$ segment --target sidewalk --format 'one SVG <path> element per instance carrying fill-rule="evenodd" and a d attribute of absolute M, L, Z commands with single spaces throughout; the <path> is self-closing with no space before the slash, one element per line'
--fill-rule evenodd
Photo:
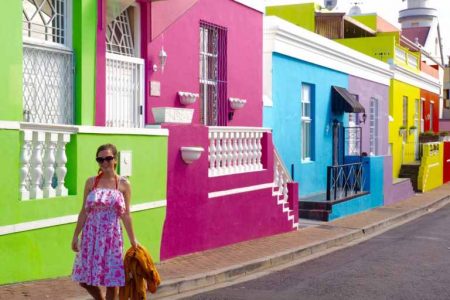
<path fill-rule="evenodd" d="M 326 223 L 304 222 L 302 228 L 294 232 L 243 242 L 220 248 L 183 256 L 165 261 L 159 264 L 159 269 L 163 282 L 156 295 L 149 296 L 153 299 L 160 299 L 186 292 L 233 280 L 243 276 L 253 274 L 286 264 L 291 264 L 300 259 L 306 259 L 322 252 L 327 251 L 376 234 L 414 219 L 450 203 L 450 184 L 446 184 L 434 190 L 423 194 L 418 194 L 404 201 L 392 205 L 381 207 L 362 213 Z M 86 293 L 67 277 L 58 279 L 37 281 L 11 285 L 0 286 L 0 299 L 10 300 L 17 299 L 66 299 L 79 300 L 90 299 Z"/>

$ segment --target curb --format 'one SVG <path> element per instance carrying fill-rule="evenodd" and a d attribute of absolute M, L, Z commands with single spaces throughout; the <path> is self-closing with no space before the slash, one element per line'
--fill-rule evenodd
<path fill-rule="evenodd" d="M 350 231 L 316 243 L 310 244 L 244 263 L 231 266 L 223 269 L 215 270 L 210 272 L 172 280 L 164 281 L 159 288 L 157 293 L 150 296 L 154 299 L 164 299 L 170 296 L 180 296 L 184 293 L 213 286 L 219 284 L 232 281 L 249 275 L 290 264 L 300 260 L 306 260 L 324 252 L 330 252 L 332 248 L 336 248 L 361 240 L 372 237 L 383 232 L 406 223 L 442 207 L 450 203 L 450 196 L 447 195 L 426 205 L 411 209 L 405 212 L 400 212 L 396 215 L 387 219 L 366 226 L 362 228 L 346 228 Z M 343 227 L 335 226 L 338 229 Z M 378 208 L 383 210 L 383 206 Z"/>

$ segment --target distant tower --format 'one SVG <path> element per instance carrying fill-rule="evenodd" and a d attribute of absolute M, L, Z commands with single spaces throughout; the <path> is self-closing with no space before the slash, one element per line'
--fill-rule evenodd
<path fill-rule="evenodd" d="M 438 12 L 435 5 L 434 0 L 407 0 L 407 8 L 399 12 L 399 22 L 401 26 L 403 36 L 407 37 L 411 41 L 421 45 L 423 49 L 432 55 L 436 59 L 444 65 L 443 56 L 443 52 L 438 17 Z"/>
<path fill-rule="evenodd" d="M 362 11 L 359 5 L 363 3 L 362 2 L 356 1 L 352 1 L 353 5 L 350 9 L 348 13 L 348 15 L 352 16 L 356 15 L 360 15 L 362 12 Z"/>
<path fill-rule="evenodd" d="M 407 0 L 407 9 L 401 10 L 399 14 L 399 23 L 401 23 L 402 28 L 421 27 L 432 27 L 437 21 L 438 12 L 434 5 L 434 1 L 430 0 Z"/>

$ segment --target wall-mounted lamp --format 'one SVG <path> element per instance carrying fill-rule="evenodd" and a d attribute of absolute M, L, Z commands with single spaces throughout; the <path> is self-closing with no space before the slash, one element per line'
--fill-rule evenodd
<path fill-rule="evenodd" d="M 362 118 L 358 120 L 360 124 L 361 123 L 365 124 L 365 122 L 367 117 L 365 113 L 363 113 L 362 116 Z"/>
<path fill-rule="evenodd" d="M 159 60 L 159 66 L 161 70 L 161 72 L 164 72 L 164 70 L 167 60 L 168 55 L 167 54 L 163 47 L 162 47 L 160 51 L 158 56 Z M 158 66 L 157 64 L 153 64 L 153 71 L 156 72 L 158 71 Z"/>

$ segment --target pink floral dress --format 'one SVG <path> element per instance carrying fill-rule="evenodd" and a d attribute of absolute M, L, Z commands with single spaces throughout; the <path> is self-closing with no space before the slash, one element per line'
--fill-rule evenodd
<path fill-rule="evenodd" d="M 95 286 L 125 286 L 125 281 L 123 259 L 123 245 L 122 230 L 119 221 L 120 216 L 125 212 L 125 203 L 123 195 L 118 189 L 118 184 L 116 179 L 116 189 L 96 188 L 98 180 L 95 181 L 93 190 L 87 195 L 85 207 L 87 214 L 87 218 L 82 231 L 80 250 L 76 256 L 72 274 L 72 280 Z"/>

